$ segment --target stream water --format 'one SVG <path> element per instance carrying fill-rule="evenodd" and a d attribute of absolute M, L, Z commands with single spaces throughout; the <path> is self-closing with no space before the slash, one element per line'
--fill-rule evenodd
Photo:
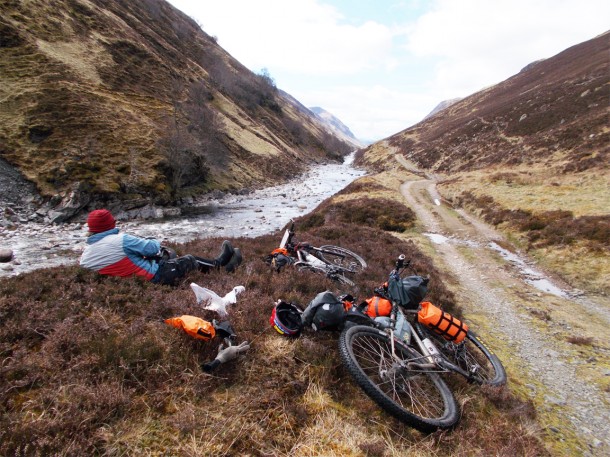
<path fill-rule="evenodd" d="M 324 200 L 338 192 L 359 177 L 365 175 L 365 171 L 352 167 L 353 153 L 341 164 L 329 164 L 317 166 L 290 183 L 258 190 L 246 195 L 227 195 L 219 199 L 211 199 L 205 202 L 207 214 L 166 220 L 119 222 L 120 231 L 144 237 L 153 237 L 161 241 L 181 243 L 197 238 L 246 236 L 253 237 L 274 232 L 287 224 L 291 218 L 309 213 Z M 0 264 L 0 277 L 13 276 L 40 268 L 76 263 L 85 244 L 87 228 L 81 224 L 68 224 L 53 225 L 34 223 L 25 223 L 12 230 L 0 228 L 0 248 L 12 249 L 15 257 L 10 263 Z"/>

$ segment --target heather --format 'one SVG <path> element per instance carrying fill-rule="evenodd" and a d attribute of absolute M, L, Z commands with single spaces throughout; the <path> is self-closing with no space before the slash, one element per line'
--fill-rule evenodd
<path fill-rule="evenodd" d="M 11 455 L 460 455 L 545 455 L 535 428 L 535 413 L 531 404 L 518 399 L 506 388 L 480 390 L 457 379 L 450 380 L 463 407 L 463 419 L 454 431 L 423 435 L 387 416 L 357 388 L 341 365 L 336 349 L 337 333 L 307 333 L 293 341 L 274 333 L 268 321 L 275 300 L 281 298 L 305 306 L 319 291 L 349 292 L 364 299 L 385 279 L 395 257 L 402 252 L 412 260 L 414 271 L 431 276 L 429 299 L 459 314 L 459 308 L 446 280 L 415 244 L 364 224 L 343 222 L 347 208 L 338 205 L 333 212 L 326 207 L 323 218 L 316 212 L 296 221 L 298 239 L 316 244 L 337 244 L 360 253 L 370 266 L 355 278 L 358 286 L 351 291 L 320 276 L 289 269 L 276 274 L 263 259 L 279 243 L 281 233 L 255 238 L 238 238 L 231 241 L 243 251 L 245 261 L 234 275 L 217 272 L 191 275 L 177 287 L 160 286 L 138 280 L 104 277 L 74 266 L 41 270 L 0 281 L 0 393 L 0 454 Z M 188 313 L 209 320 L 219 317 L 197 305 L 189 284 L 192 280 L 223 295 L 239 283 L 247 288 L 230 309 L 230 320 L 240 340 L 249 340 L 253 347 L 246 355 L 206 375 L 199 365 L 214 357 L 219 341 L 200 342 L 163 323 L 163 319 Z M 214 238 L 174 246 L 179 253 L 214 252 L 221 240 Z"/>

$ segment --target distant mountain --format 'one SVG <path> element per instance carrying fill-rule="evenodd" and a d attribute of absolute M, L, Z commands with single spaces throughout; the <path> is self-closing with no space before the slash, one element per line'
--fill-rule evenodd
<path fill-rule="evenodd" d="M 362 148 L 365 144 L 356 138 L 349 128 L 335 116 L 327 111 L 320 107 L 310 107 L 309 109 L 328 126 L 331 132 L 345 141 L 351 144 L 356 148 Z"/>
<path fill-rule="evenodd" d="M 427 119 L 431 117 L 441 111 L 447 108 L 457 102 L 461 100 L 461 98 L 453 98 L 455 99 L 446 100 L 441 102 L 428 114 L 423 118 L 423 120 Z"/>
<path fill-rule="evenodd" d="M 401 153 L 422 168 L 447 173 L 480 169 L 498 165 L 543 164 L 557 168 L 558 172 L 577 171 L 605 167 L 609 164 L 610 134 L 608 127 L 608 103 L 610 88 L 610 32 L 569 48 L 555 56 L 529 64 L 513 77 L 445 107 L 442 116 L 430 116 L 421 122 L 378 143 L 391 147 L 380 147 L 377 142 L 365 150 L 361 160 L 379 168 L 385 162 L 394 162 L 394 153 Z"/>
<path fill-rule="evenodd" d="M 163 0 L 130 1 L 118 0 L 56 0 L 49 2 L 0 1 L 0 158 L 35 184 L 38 193 L 62 212 L 57 221 L 96 206 L 139 207 L 149 204 L 169 205 L 211 190 L 233 190 L 274 184 L 304 171 L 309 163 L 339 159 L 353 148 L 353 142 L 337 137 L 320 119 L 278 90 L 269 74 L 254 74 L 230 55 L 192 19 Z M 10 180 L 14 173 L 1 174 Z"/>

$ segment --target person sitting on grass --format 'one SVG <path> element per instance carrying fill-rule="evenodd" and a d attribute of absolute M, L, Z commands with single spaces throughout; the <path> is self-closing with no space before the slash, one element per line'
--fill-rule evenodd
<path fill-rule="evenodd" d="M 233 272 L 241 264 L 242 256 L 239 248 L 234 248 L 228 240 L 223 241 L 219 255 L 214 260 L 192 255 L 186 255 L 170 259 L 162 258 L 160 254 L 162 247 L 159 241 L 121 233 L 116 226 L 116 222 L 111 212 L 105 209 L 93 210 L 88 216 L 87 223 L 89 230 L 86 246 L 80 258 L 80 265 L 85 268 L 93 270 L 105 275 L 126 277 L 127 276 L 140 276 L 154 283 L 174 285 L 190 272 L 195 270 L 206 272 L 223 267 L 228 272 Z"/>

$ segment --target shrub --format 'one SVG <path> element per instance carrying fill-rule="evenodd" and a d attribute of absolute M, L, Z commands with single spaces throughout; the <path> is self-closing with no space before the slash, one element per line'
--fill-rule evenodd
<path fill-rule="evenodd" d="M 485 220 L 495 225 L 506 224 L 515 229 L 524 233 L 531 247 L 564 246 L 576 242 L 583 242 L 589 249 L 596 250 L 607 249 L 610 245 L 610 216 L 588 216 L 574 217 L 573 212 L 560 210 L 533 213 L 523 210 L 507 210 L 496 204 L 492 197 L 486 196 L 478 197 L 469 192 L 465 192 L 456 200 L 457 204 L 479 208 Z"/>
<path fill-rule="evenodd" d="M 381 198 L 375 199 L 366 197 L 347 201 L 334 203 L 330 207 L 320 206 L 320 212 L 326 216 L 326 221 L 337 221 L 349 224 L 363 225 L 369 227 L 389 231 L 403 232 L 412 227 L 415 219 L 415 214 L 411 209 L 399 203 L 392 200 Z"/>

